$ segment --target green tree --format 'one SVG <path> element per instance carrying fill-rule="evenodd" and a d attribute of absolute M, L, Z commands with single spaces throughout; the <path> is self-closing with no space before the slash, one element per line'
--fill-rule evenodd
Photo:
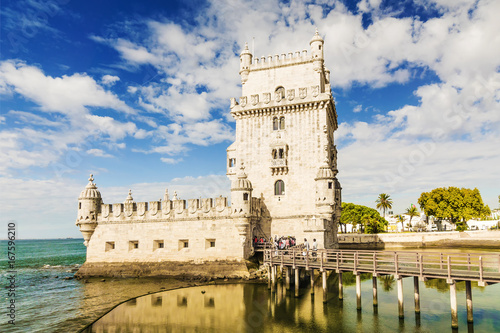
<path fill-rule="evenodd" d="M 347 224 L 351 224 L 354 226 L 359 226 L 363 233 L 377 233 L 385 231 L 385 227 L 388 223 L 384 218 L 380 216 L 379 212 L 372 208 L 360 205 L 356 205 L 352 203 L 347 203 L 343 202 L 342 205 L 342 212 L 340 218 L 340 223 Z"/>
<path fill-rule="evenodd" d="M 383 216 L 385 219 L 385 215 L 386 209 L 391 209 L 392 207 L 392 200 L 389 195 L 385 193 L 381 193 L 377 199 L 376 202 L 377 203 L 376 208 L 378 209 L 382 209 L 383 211 Z"/>
<path fill-rule="evenodd" d="M 439 219 L 444 219 L 456 224 L 457 230 L 464 230 L 467 228 L 466 221 L 472 218 L 479 218 L 488 213 L 489 207 L 485 206 L 482 199 L 478 188 L 470 189 L 453 187 L 443 188 L 435 188 L 430 192 L 423 192 L 418 200 L 419 205 L 424 211 L 427 216 L 433 216 Z"/>
<path fill-rule="evenodd" d="M 416 207 L 412 205 L 411 207 L 406 209 L 405 215 L 408 215 L 410 217 L 409 221 L 410 227 L 411 225 L 411 221 L 413 217 L 416 217 L 420 215 Z"/>

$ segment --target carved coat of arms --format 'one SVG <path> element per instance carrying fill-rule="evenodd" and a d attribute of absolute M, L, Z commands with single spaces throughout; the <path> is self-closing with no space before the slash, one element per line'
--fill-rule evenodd
<path fill-rule="evenodd" d="M 263 99 L 264 103 L 268 104 L 270 102 L 271 98 L 271 93 L 264 93 L 263 95 Z"/>
<path fill-rule="evenodd" d="M 106 218 L 109 216 L 110 212 L 110 205 L 108 204 L 104 204 L 106 205 L 102 205 L 102 215 L 105 219 Z"/>
<path fill-rule="evenodd" d="M 287 99 L 291 101 L 292 100 L 295 98 L 295 89 L 289 89 L 291 90 L 287 90 Z"/>
<path fill-rule="evenodd" d="M 247 103 L 247 97 L 245 96 L 241 97 L 240 98 L 240 105 L 243 107 L 245 107 Z"/>
<path fill-rule="evenodd" d="M 137 212 L 139 216 L 143 216 L 145 213 L 147 209 L 147 203 L 145 202 L 140 202 L 138 203 L 137 204 Z"/>
<path fill-rule="evenodd" d="M 312 95 L 313 97 L 317 97 L 319 94 L 319 86 L 313 86 L 312 89 Z"/>
<path fill-rule="evenodd" d="M 257 94 L 255 95 L 251 95 L 251 104 L 255 106 L 255 105 L 259 103 L 259 95 Z"/>
<path fill-rule="evenodd" d="M 113 214 L 115 217 L 119 217 L 121 215 L 122 211 L 122 204 L 120 203 L 116 204 L 113 204 Z"/>
<path fill-rule="evenodd" d="M 158 209 L 159 203 L 158 201 L 151 201 L 149 204 L 149 211 L 152 216 L 154 216 L 158 213 Z"/>
<path fill-rule="evenodd" d="M 307 88 L 299 88 L 299 96 L 302 100 L 303 99 L 307 96 Z"/>

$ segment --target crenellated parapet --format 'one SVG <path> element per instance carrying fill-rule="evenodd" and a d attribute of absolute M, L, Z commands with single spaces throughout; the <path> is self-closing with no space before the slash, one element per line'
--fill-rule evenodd
<path fill-rule="evenodd" d="M 176 194 L 172 200 L 169 199 L 160 201 L 140 202 L 127 201 L 123 203 L 107 204 L 102 204 L 101 209 L 101 213 L 98 217 L 98 222 L 113 221 L 128 221 L 132 222 L 136 221 L 173 220 L 187 220 L 227 218 L 231 216 L 231 208 L 226 197 L 191 199 L 188 200 L 178 199 Z"/>

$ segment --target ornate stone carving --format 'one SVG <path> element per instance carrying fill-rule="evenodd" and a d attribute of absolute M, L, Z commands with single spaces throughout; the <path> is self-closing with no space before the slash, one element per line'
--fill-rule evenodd
<path fill-rule="evenodd" d="M 240 98 L 240 105 L 243 107 L 245 107 L 247 103 L 247 97 L 245 96 L 241 97 Z"/>
<path fill-rule="evenodd" d="M 110 205 L 108 204 L 106 204 L 102 206 L 102 215 L 105 219 L 106 218 L 109 216 L 110 212 Z"/>
<path fill-rule="evenodd" d="M 268 104 L 271 100 L 271 93 L 264 93 L 263 95 L 263 99 L 264 103 Z"/>
<path fill-rule="evenodd" d="M 313 97 L 317 97 L 319 94 L 319 87 L 318 85 L 316 86 L 311 87 L 312 89 L 312 95 Z"/>
<path fill-rule="evenodd" d="M 238 105 L 238 103 L 236 99 L 237 98 L 230 98 L 230 108 L 232 108 L 237 105 Z"/>
<path fill-rule="evenodd" d="M 119 217 L 121 215 L 122 211 L 122 204 L 118 203 L 119 204 L 113 204 L 113 214 L 115 217 Z"/>
<path fill-rule="evenodd" d="M 154 216 L 158 213 L 158 209 L 159 203 L 158 201 L 153 201 L 149 203 L 149 209 L 150 215 Z"/>
<path fill-rule="evenodd" d="M 307 88 L 299 88 L 299 96 L 302 100 L 303 99 L 307 96 Z"/>
<path fill-rule="evenodd" d="M 137 204 L 137 211 L 139 216 L 143 216 L 145 213 L 147 209 L 147 203 L 145 202 L 140 202 L 138 203 Z"/>
<path fill-rule="evenodd" d="M 259 95 L 257 94 L 255 95 L 251 95 L 251 104 L 255 106 L 256 105 L 259 103 Z"/>
<path fill-rule="evenodd" d="M 125 203 L 124 206 L 124 210 L 125 216 L 129 217 L 132 216 L 133 212 L 133 209 L 134 203 Z"/>
<path fill-rule="evenodd" d="M 290 89 L 288 90 L 287 91 L 287 99 L 290 101 L 294 99 L 295 97 L 295 89 Z"/>

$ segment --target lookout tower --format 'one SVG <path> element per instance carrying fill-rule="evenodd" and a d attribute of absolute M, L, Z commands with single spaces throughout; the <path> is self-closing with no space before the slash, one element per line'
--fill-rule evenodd
<path fill-rule="evenodd" d="M 331 93 L 330 74 L 324 63 L 324 41 L 317 30 L 309 43 L 310 51 L 304 50 L 260 57 L 253 55 L 246 44 L 240 56 L 240 73 L 242 85 L 242 97 L 231 99 L 231 113 L 236 121 L 236 140 L 227 150 L 227 174 L 233 183 L 239 178 L 236 165 L 244 163 L 246 176 L 251 183 L 254 195 L 260 198 L 268 213 L 269 218 L 262 221 L 263 227 L 272 235 L 290 235 L 311 240 L 316 238 L 320 247 L 335 247 L 337 223 L 340 216 L 341 188 L 337 178 L 337 152 L 334 142 L 334 132 L 338 127 L 335 103 Z"/>
<path fill-rule="evenodd" d="M 78 201 L 78 215 L 76 225 L 79 226 L 81 232 L 84 238 L 84 242 L 85 246 L 88 246 L 88 243 L 97 225 L 97 217 L 101 210 L 101 206 L 102 202 L 101 195 L 97 188 L 92 174 L 90 173 L 89 182 L 85 188 L 80 194 Z"/>

